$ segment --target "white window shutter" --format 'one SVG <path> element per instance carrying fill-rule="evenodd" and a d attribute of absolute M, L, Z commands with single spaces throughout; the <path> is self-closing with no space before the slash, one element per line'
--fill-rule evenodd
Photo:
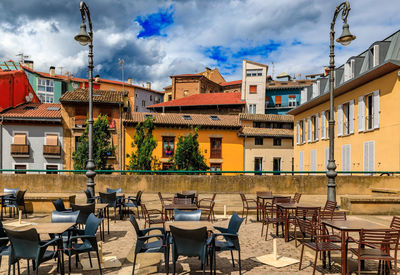
<path fill-rule="evenodd" d="M 299 171 L 304 171 L 304 151 L 300 151 L 299 154 Z"/>
<path fill-rule="evenodd" d="M 316 141 L 320 140 L 319 139 L 319 116 L 318 112 L 315 116 L 315 128 L 316 134 L 315 138 L 316 136 Z"/>
<path fill-rule="evenodd" d="M 312 128 L 311 117 L 309 117 L 307 121 L 308 125 L 307 129 L 308 131 L 307 130 L 308 138 L 308 142 L 311 142 L 312 140 Z"/>
<path fill-rule="evenodd" d="M 354 133 L 354 100 L 351 100 L 349 103 L 349 133 L 352 134 Z"/>
<path fill-rule="evenodd" d="M 329 157 L 329 148 L 325 148 L 325 170 L 327 170 L 327 168 Z"/>
<path fill-rule="evenodd" d="M 342 105 L 338 105 L 338 109 L 337 114 L 338 112 L 338 116 L 337 121 L 338 119 L 337 128 L 337 136 L 342 136 L 343 134 L 343 107 Z"/>
<path fill-rule="evenodd" d="M 316 168 L 316 149 L 312 149 L 314 150 L 311 150 L 310 163 L 310 171 L 314 171 L 318 170 Z"/>
<path fill-rule="evenodd" d="M 363 157 L 363 163 L 364 161 L 363 165 L 364 171 L 369 171 L 369 142 L 364 142 Z"/>
<path fill-rule="evenodd" d="M 347 164 L 346 159 L 346 145 L 342 145 L 342 169 L 340 170 L 345 171 L 346 171 Z"/>
<path fill-rule="evenodd" d="M 307 130 L 306 132 L 307 127 L 306 123 L 306 119 L 303 119 L 303 127 L 302 131 L 303 129 L 302 136 L 303 144 L 306 143 L 306 134 Z"/>
<path fill-rule="evenodd" d="M 355 76 L 355 61 L 353 58 L 351 61 L 351 78 L 354 78 Z"/>
<path fill-rule="evenodd" d="M 379 64 L 379 45 L 374 45 L 373 48 L 374 53 L 373 56 L 373 67 L 378 66 Z"/>
<path fill-rule="evenodd" d="M 300 121 L 297 121 L 296 126 L 296 143 L 297 145 L 300 144 Z"/>
<path fill-rule="evenodd" d="M 321 140 L 325 139 L 326 135 L 326 121 L 325 112 L 321 112 Z"/>
<path fill-rule="evenodd" d="M 375 154 L 374 141 L 370 141 L 368 145 L 369 147 L 368 151 L 369 155 L 369 169 L 370 171 L 374 171 L 375 169 L 374 170 L 375 158 Z"/>
<path fill-rule="evenodd" d="M 379 114 L 380 110 L 379 105 L 380 105 L 379 90 L 373 92 L 373 123 L 374 129 L 378 129 L 379 127 Z"/>
<path fill-rule="evenodd" d="M 365 131 L 365 105 L 364 96 L 362 96 L 358 98 L 358 132 L 362 132 Z"/>

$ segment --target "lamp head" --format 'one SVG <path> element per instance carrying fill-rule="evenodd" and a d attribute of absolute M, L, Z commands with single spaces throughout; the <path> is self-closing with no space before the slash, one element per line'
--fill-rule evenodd
<path fill-rule="evenodd" d="M 79 42 L 82 46 L 86 46 L 92 40 L 88 33 L 87 34 L 86 28 L 86 24 L 82 23 L 80 27 L 80 31 L 79 34 L 74 37 L 75 40 Z"/>
<path fill-rule="evenodd" d="M 356 36 L 352 35 L 349 30 L 349 25 L 346 23 L 344 23 L 343 26 L 343 30 L 341 36 L 335 40 L 338 42 L 344 46 L 345 46 L 349 45 L 352 41 L 356 39 Z"/>

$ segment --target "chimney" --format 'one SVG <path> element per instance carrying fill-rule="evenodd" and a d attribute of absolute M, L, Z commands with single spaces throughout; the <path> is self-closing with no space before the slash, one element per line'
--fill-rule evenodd
<path fill-rule="evenodd" d="M 150 90 L 151 90 L 151 82 L 146 82 L 146 88 Z"/>
<path fill-rule="evenodd" d="M 128 84 L 131 84 L 132 86 L 132 82 L 133 84 L 132 78 L 128 78 Z"/>
<path fill-rule="evenodd" d="M 55 67 L 53 66 L 51 66 L 49 70 L 49 73 L 51 77 L 54 77 L 55 75 Z"/>
<path fill-rule="evenodd" d="M 34 62 L 30 60 L 24 60 L 24 66 L 25 66 L 32 70 L 34 69 Z"/>
<path fill-rule="evenodd" d="M 95 81 L 96 83 L 99 82 L 100 78 L 100 75 L 96 74 L 98 75 L 95 75 Z"/>

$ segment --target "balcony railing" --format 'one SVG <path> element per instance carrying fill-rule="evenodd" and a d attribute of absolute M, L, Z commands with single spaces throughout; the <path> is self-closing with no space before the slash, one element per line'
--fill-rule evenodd
<path fill-rule="evenodd" d="M 211 149 L 210 152 L 210 158 L 221 158 L 222 156 L 221 152 L 223 151 L 219 148 L 213 148 L 215 149 Z"/>
<path fill-rule="evenodd" d="M 86 118 L 76 117 L 74 119 L 74 127 L 77 128 L 85 128 L 86 124 Z"/>
<path fill-rule="evenodd" d="M 43 145 L 43 154 L 45 155 L 56 156 L 60 156 L 61 154 L 61 146 L 59 145 Z"/>
<path fill-rule="evenodd" d="M 29 145 L 19 144 L 11 144 L 11 154 L 15 156 L 24 156 L 29 155 Z"/>

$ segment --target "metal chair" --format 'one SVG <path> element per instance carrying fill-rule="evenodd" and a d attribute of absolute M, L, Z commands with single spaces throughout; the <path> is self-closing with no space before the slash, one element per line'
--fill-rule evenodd
<path fill-rule="evenodd" d="M 291 199 L 291 203 L 299 203 L 300 199 L 302 195 L 301 193 L 295 193 L 294 197 Z"/>
<path fill-rule="evenodd" d="M 335 202 L 327 200 L 325 205 L 323 209 L 324 210 L 330 211 L 334 211 L 336 210 L 337 202 Z"/>
<path fill-rule="evenodd" d="M 400 232 L 400 217 L 398 216 L 394 216 L 392 219 L 390 227 L 392 229 L 399 230 Z"/>
<path fill-rule="evenodd" d="M 211 198 L 204 198 L 199 200 L 198 203 L 199 209 L 200 209 L 204 212 L 208 213 L 208 220 L 210 221 L 214 221 L 215 219 L 215 215 L 214 210 L 216 194 L 215 192 Z"/>
<path fill-rule="evenodd" d="M 239 274 L 241 274 L 241 263 L 240 246 L 238 232 L 242 223 L 244 219 L 239 217 L 235 212 L 231 218 L 229 222 L 228 228 L 214 226 L 215 229 L 221 232 L 221 233 L 214 234 L 213 254 L 214 256 L 214 274 L 216 274 L 216 251 L 231 251 L 232 263 L 233 267 L 235 267 L 233 253 L 234 250 L 238 252 Z M 225 241 L 216 240 L 219 237 L 224 237 Z"/>
<path fill-rule="evenodd" d="M 56 201 L 52 201 L 53 204 L 56 210 L 56 211 L 61 212 L 67 211 L 71 211 L 71 208 L 67 209 L 66 209 L 62 199 L 60 198 L 59 197 Z"/>
<path fill-rule="evenodd" d="M 167 249 L 166 236 L 164 228 L 159 227 L 155 227 L 141 230 L 134 216 L 135 215 L 130 215 L 130 221 L 135 230 L 137 237 L 134 257 L 132 274 L 134 274 L 137 254 L 142 253 L 163 253 L 165 258 L 165 266 L 167 275 L 169 271 L 169 249 Z M 149 233 L 156 230 L 160 231 L 160 234 L 147 235 Z M 153 238 L 158 239 L 155 241 L 148 241 Z"/>
<path fill-rule="evenodd" d="M 158 192 L 158 195 L 161 203 L 162 209 L 162 213 L 165 213 L 165 202 L 167 201 L 171 203 L 173 202 L 173 198 L 164 198 L 161 193 L 162 192 Z M 164 218 L 164 220 L 168 220 L 169 219 L 166 215 L 162 218 Z M 142 212 L 143 214 L 143 209 Z"/>
<path fill-rule="evenodd" d="M 268 238 L 268 234 L 269 224 L 275 224 L 276 226 L 276 236 L 278 236 L 279 230 L 279 225 L 281 225 L 282 229 L 282 235 L 284 231 L 284 218 L 283 213 L 281 209 L 277 207 L 275 201 L 278 198 L 273 198 L 273 203 L 270 207 L 270 205 L 265 205 L 262 210 L 262 214 L 263 218 L 262 220 L 262 224 L 261 237 L 263 234 L 264 226 L 267 225 L 266 229 L 266 233 L 265 240 L 269 239 Z"/>
<path fill-rule="evenodd" d="M 246 198 L 245 194 L 241 193 L 240 194 L 243 206 L 242 215 L 243 218 L 244 214 L 244 213 L 246 209 L 246 214 L 245 223 L 247 223 L 248 214 L 249 210 L 256 210 L 257 212 L 257 201 L 253 199 L 246 199 Z M 254 206 L 250 205 L 250 204 L 254 203 Z"/>
<path fill-rule="evenodd" d="M 164 227 L 165 221 L 163 217 L 163 213 L 160 210 L 156 209 L 151 209 L 147 210 L 147 208 L 145 204 L 142 204 L 142 208 L 144 212 L 144 216 L 145 220 L 144 228 L 146 228 L 146 224 L 148 224 L 149 228 L 154 224 L 162 224 L 163 228 Z"/>
<path fill-rule="evenodd" d="M 191 202 L 190 203 L 194 204 L 196 203 L 195 199 L 196 197 L 196 193 L 185 194 L 177 193 L 176 196 L 176 198 L 181 199 L 190 199 Z"/>
<path fill-rule="evenodd" d="M 202 211 L 201 209 L 190 211 L 184 211 L 176 209 L 174 209 L 174 220 L 177 221 L 200 221 Z"/>
<path fill-rule="evenodd" d="M 296 207 L 294 219 L 289 219 L 289 227 L 291 223 L 292 224 L 294 225 L 294 232 L 295 246 L 298 247 L 297 242 L 297 232 L 298 222 L 297 224 L 298 219 L 296 218 L 303 219 L 308 219 L 312 221 L 313 223 L 317 223 L 318 222 L 319 212 L 321 209 L 320 207 Z"/>

